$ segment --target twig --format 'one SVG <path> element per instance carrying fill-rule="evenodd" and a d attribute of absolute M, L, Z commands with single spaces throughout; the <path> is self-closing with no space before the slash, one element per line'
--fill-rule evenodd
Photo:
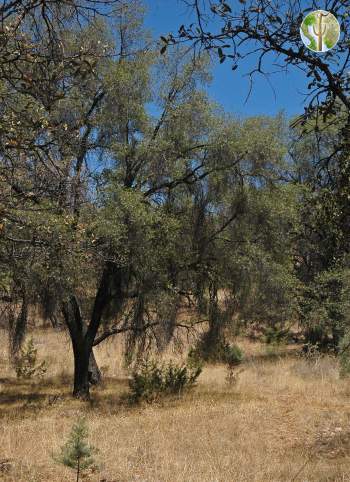
<path fill-rule="evenodd" d="M 290 482 L 294 482 L 305 468 L 310 461 L 312 457 L 312 455 L 309 455 L 309 456 L 305 462 L 300 468 L 296 474 L 293 477 L 290 481 Z"/>

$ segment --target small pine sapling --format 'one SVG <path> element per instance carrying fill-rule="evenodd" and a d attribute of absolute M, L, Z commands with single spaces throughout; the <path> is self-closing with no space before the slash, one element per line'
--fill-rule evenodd
<path fill-rule="evenodd" d="M 88 429 L 84 419 L 80 418 L 73 426 L 66 443 L 62 446 L 59 454 L 53 457 L 56 462 L 76 470 L 76 482 L 79 482 L 81 473 L 86 469 L 96 467 L 96 462 L 93 455 L 98 450 L 87 443 L 88 433 Z"/>

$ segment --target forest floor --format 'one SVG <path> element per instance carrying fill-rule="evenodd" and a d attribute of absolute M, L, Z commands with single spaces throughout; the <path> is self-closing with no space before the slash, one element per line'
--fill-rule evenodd
<path fill-rule="evenodd" d="M 240 344 L 246 353 L 246 360 L 234 386 L 227 383 L 225 366 L 207 366 L 199 378 L 197 386 L 181 398 L 166 399 L 155 405 L 127 406 L 124 396 L 128 389 L 127 375 L 122 366 L 119 348 L 110 342 L 96 350 L 96 358 L 104 373 L 103 386 L 92 390 L 92 401 L 87 403 L 71 400 L 70 391 L 72 361 L 68 341 L 64 334 L 38 332 L 32 334 L 39 351 L 39 358 L 48 361 L 49 369 L 42 382 L 24 382 L 17 380 L 7 361 L 5 333 L 0 333 L 3 341 L 0 352 L 0 480 L 7 482 L 58 482 L 75 480 L 73 472 L 53 461 L 52 454 L 58 451 L 78 416 L 83 414 L 88 422 L 91 443 L 98 448 L 99 472 L 86 474 L 85 480 L 93 482 L 207 482 L 333 481 L 350 481 L 350 381 L 339 378 L 336 359 L 327 356 L 307 361 L 297 355 L 296 347 L 272 349 L 260 344 L 241 340 Z"/>

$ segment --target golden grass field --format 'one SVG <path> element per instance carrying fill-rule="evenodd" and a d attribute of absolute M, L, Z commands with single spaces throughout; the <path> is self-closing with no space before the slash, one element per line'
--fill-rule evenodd
<path fill-rule="evenodd" d="M 70 397 L 71 359 L 70 346 L 64 334 L 35 331 L 33 335 L 40 357 L 49 363 L 49 369 L 42 383 L 19 382 L 8 364 L 6 334 L 1 332 L 0 371 L 0 480 L 8 482 L 54 482 L 75 480 L 73 472 L 55 463 L 50 455 L 61 446 L 78 414 L 86 416 L 90 431 L 90 442 L 99 449 L 100 472 L 86 474 L 85 480 L 111 482 L 229 482 L 310 481 L 321 482 L 350 481 L 350 381 L 339 379 L 337 361 L 328 356 L 308 362 L 297 356 L 295 348 L 289 346 L 274 353 L 261 344 L 241 340 L 240 344 L 246 353 L 246 359 L 235 385 L 227 385 L 225 366 L 209 366 L 204 369 L 196 388 L 181 398 L 167 399 L 156 405 L 128 406 L 122 396 L 128 389 L 126 374 L 123 370 L 119 348 L 115 348 L 115 341 L 100 347 L 96 352 L 96 357 L 105 374 L 104 386 L 93 390 L 91 403 L 75 401 Z"/>

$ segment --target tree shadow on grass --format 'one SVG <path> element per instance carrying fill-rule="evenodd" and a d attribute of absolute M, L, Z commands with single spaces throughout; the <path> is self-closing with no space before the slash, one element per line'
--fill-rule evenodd
<path fill-rule="evenodd" d="M 92 408 L 100 411 L 118 409 L 127 405 L 125 395 L 128 390 L 128 383 L 127 379 L 109 378 L 104 379 L 100 386 L 91 387 L 91 400 L 88 402 L 81 402 L 73 398 L 72 393 L 72 379 L 67 380 L 59 376 L 33 382 L 29 380 L 19 380 L 13 377 L 5 378 L 0 378 L 0 418 L 6 415 L 16 418 L 21 418 L 34 414 L 38 411 L 54 408 L 64 405 L 67 407 L 72 407 L 76 404 L 83 404 L 87 409 Z"/>

